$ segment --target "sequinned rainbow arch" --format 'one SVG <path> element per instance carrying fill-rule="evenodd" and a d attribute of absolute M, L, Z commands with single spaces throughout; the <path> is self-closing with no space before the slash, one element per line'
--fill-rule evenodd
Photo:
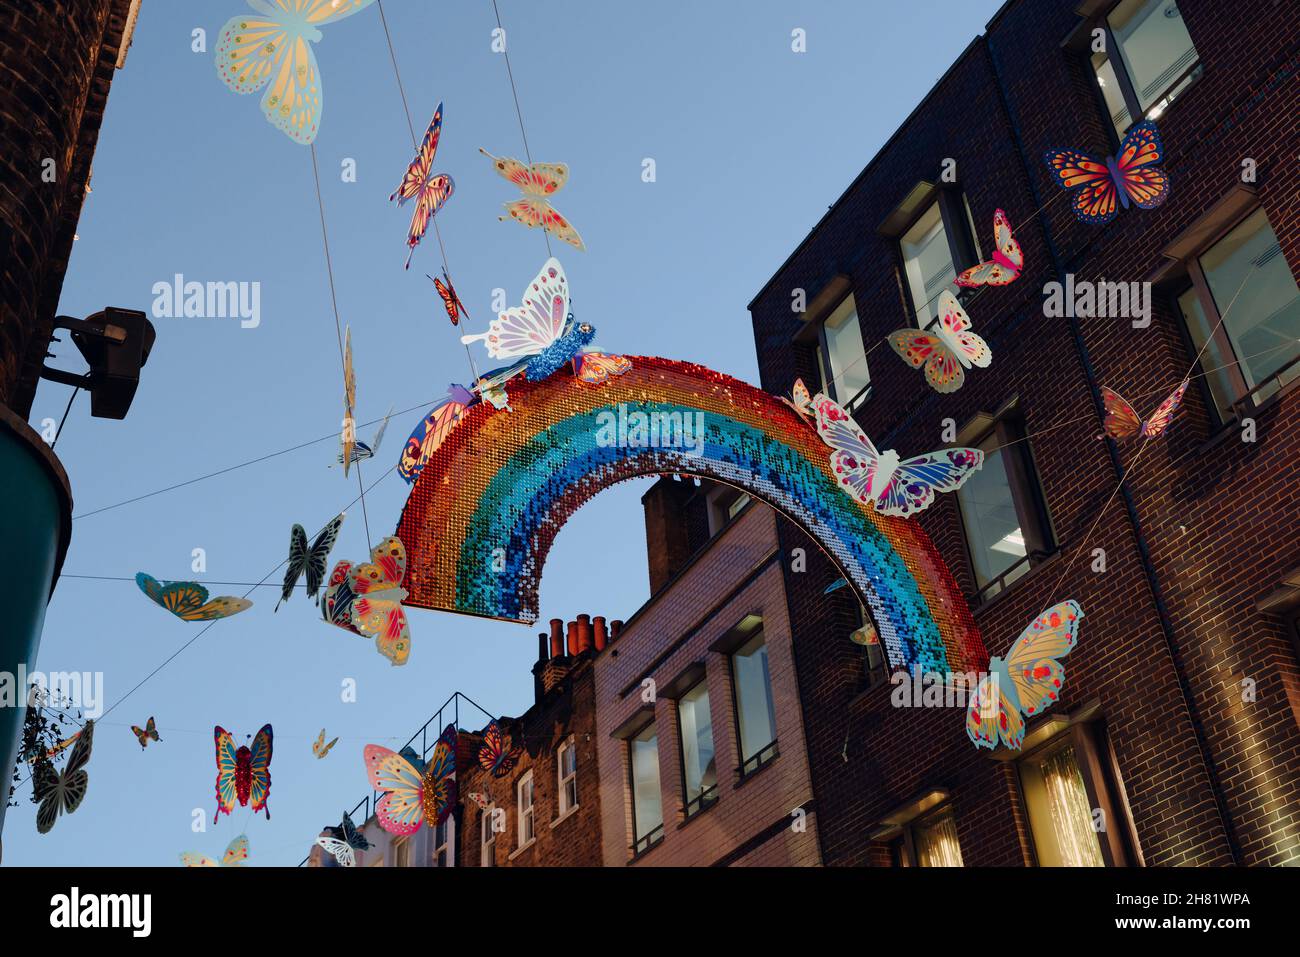
<path fill-rule="evenodd" d="M 870 610 L 892 666 L 943 672 L 982 670 L 989 660 L 966 601 L 934 545 L 915 521 L 882 516 L 841 492 L 829 468 L 827 446 L 793 411 L 760 389 L 697 365 L 656 358 L 632 357 L 633 369 L 600 385 L 585 384 L 564 370 L 537 384 L 516 380 L 509 385 L 511 412 L 480 403 L 472 408 L 426 465 L 407 501 L 397 531 L 408 552 L 408 605 L 529 623 L 537 618 L 537 587 L 548 549 L 567 518 L 597 493 L 618 482 L 643 475 L 677 473 L 715 479 L 742 489 L 792 519 L 826 551 Z M 659 416 L 659 421 L 703 423 L 702 441 L 687 449 L 680 431 L 655 447 L 636 447 L 635 413 Z M 632 425 L 618 441 L 609 441 L 618 420 Z"/>

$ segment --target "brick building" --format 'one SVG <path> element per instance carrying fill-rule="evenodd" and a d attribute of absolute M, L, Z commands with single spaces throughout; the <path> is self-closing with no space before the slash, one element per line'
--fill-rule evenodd
<path fill-rule="evenodd" d="M 965 488 L 940 498 L 919 518 L 966 592 L 990 653 L 1000 656 L 1043 607 L 1073 597 L 1086 611 L 1060 703 L 1033 721 L 1021 753 L 978 752 L 965 737 L 961 710 L 893 708 L 890 686 L 847 638 L 861 612 L 848 589 L 822 594 L 836 574 L 793 525 L 777 522 L 782 551 L 804 546 L 815 558 L 806 574 L 784 571 L 822 857 L 827 864 L 1279 864 L 1300 862 L 1300 690 L 1296 622 L 1300 577 L 1300 397 L 1294 388 L 1300 354 L 1299 112 L 1300 10 L 1295 4 L 1226 4 L 1213 0 L 1009 0 L 750 303 L 763 388 L 782 394 L 798 376 L 845 403 L 878 446 L 910 455 L 956 443 L 985 449 L 985 466 Z M 892 330 L 934 322 L 934 300 L 959 271 L 990 255 L 992 214 L 1005 209 L 1025 254 L 1025 271 L 1008 287 L 965 293 L 961 300 L 995 356 L 991 368 L 971 370 L 961 391 L 939 396 L 882 341 Z M 1110 154 L 1135 117 L 1158 121 L 1173 193 L 1158 210 L 1126 209 L 1105 227 L 1078 223 L 1041 157 L 1050 148 Z M 1190 371 L 1190 386 L 1172 432 L 1148 445 L 1098 440 L 1102 384 L 1115 388 L 1147 415 Z M 1048 282 L 1150 282 L 1151 315 L 1047 315 Z"/>
<path fill-rule="evenodd" d="M 595 661 L 597 749 L 601 783 L 603 859 L 604 865 L 790 865 L 819 863 L 817 819 L 809 773 L 775 512 L 731 487 L 663 478 L 644 496 L 651 596 Z"/>

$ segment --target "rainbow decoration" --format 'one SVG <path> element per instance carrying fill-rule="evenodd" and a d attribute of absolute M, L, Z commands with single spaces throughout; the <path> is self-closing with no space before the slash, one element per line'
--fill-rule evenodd
<path fill-rule="evenodd" d="M 548 549 L 567 518 L 604 488 L 637 476 L 674 473 L 704 477 L 740 488 L 789 517 L 823 547 L 869 609 L 893 666 L 941 672 L 984 670 L 989 658 L 964 598 L 937 550 L 917 522 L 880 515 L 842 493 L 829 469 L 827 446 L 794 412 L 761 389 L 697 365 L 658 358 L 630 357 L 634 368 L 599 385 L 585 383 L 563 370 L 540 382 L 512 381 L 509 386 L 511 412 L 483 403 L 472 406 L 425 467 L 408 498 L 396 533 L 406 547 L 408 605 L 529 623 L 537 619 L 537 587 Z M 650 421 L 674 426 L 659 429 L 655 445 L 643 444 L 637 425 Z"/>

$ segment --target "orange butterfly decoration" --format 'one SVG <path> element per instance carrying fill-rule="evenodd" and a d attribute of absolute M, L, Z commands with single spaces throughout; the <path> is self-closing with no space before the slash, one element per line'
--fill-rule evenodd
<path fill-rule="evenodd" d="M 442 300 L 449 318 L 453 326 L 457 326 L 461 315 L 469 316 L 468 310 L 458 296 L 444 268 L 441 279 L 426 274 L 433 282 Z"/>
<path fill-rule="evenodd" d="M 439 142 L 442 122 L 442 104 L 439 103 L 421 144 L 397 188 L 389 197 L 390 202 L 397 199 L 399 206 L 412 199 L 417 201 L 408 232 L 408 257 L 405 264 L 408 269 L 415 249 L 421 241 L 432 218 L 451 196 L 455 188 L 453 180 L 448 174 L 431 172 Z"/>

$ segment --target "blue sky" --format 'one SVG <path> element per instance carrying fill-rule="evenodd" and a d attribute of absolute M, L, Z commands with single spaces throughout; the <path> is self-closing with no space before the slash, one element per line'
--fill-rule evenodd
<path fill-rule="evenodd" d="M 746 304 L 996 10 L 1001 0 L 930 0 L 916 4 L 741 2 L 631 4 L 573 0 L 539 4 L 500 0 L 533 160 L 569 164 L 571 181 L 555 202 L 583 234 L 587 253 L 552 243 L 568 274 L 578 316 L 597 327 L 597 348 L 691 360 L 755 382 L 757 372 Z M 56 448 L 71 477 L 77 515 L 338 431 L 341 379 L 309 153 L 263 120 L 256 96 L 237 97 L 217 79 L 211 55 L 223 22 L 245 9 L 239 0 L 145 4 L 127 65 L 115 78 L 59 311 L 83 317 L 108 304 L 150 310 L 153 286 L 181 272 L 187 280 L 260 282 L 261 325 L 242 329 L 237 319 L 155 319 L 157 341 L 126 421 L 92 419 L 81 395 Z M 297 864 L 317 832 L 367 792 L 360 751 L 367 742 L 396 747 L 457 689 L 498 713 L 518 714 L 531 703 L 537 629 L 411 609 L 414 649 L 408 666 L 394 669 L 366 643 L 324 624 L 301 592 L 273 616 L 276 588 L 257 588 L 254 608 L 214 627 L 99 724 L 84 806 L 38 836 L 26 788 L 5 821 L 4 863 L 18 865 L 172 865 L 187 848 L 217 856 L 242 829 L 251 837 L 251 864 Z M 150 605 L 131 581 L 78 580 L 77 575 L 257 582 L 284 559 L 292 523 L 318 528 L 356 495 L 355 481 L 328 467 L 338 450 L 335 438 L 165 494 L 76 520 L 63 577 L 48 611 L 38 669 L 103 672 L 106 703 L 115 702 L 199 629 Z M 441 266 L 432 231 L 404 273 L 406 214 L 386 202 L 411 156 L 409 135 L 376 6 L 325 29 L 316 50 L 326 97 L 317 148 L 341 318 L 353 328 L 360 422 L 418 405 L 392 422 L 371 478 L 390 465 L 430 401 L 468 376 L 466 359 L 424 274 Z M 458 191 L 438 216 L 454 280 L 480 332 L 498 286 L 512 304 L 547 256 L 541 233 L 496 218 L 515 192 L 476 151 L 524 157 L 504 62 L 491 48 L 492 3 L 386 0 L 384 5 L 417 131 L 444 100 L 444 128 L 435 168 L 454 175 Z M 602 494 L 566 524 L 549 556 L 540 596 L 542 620 L 585 612 L 626 619 L 648 596 L 640 480 Z M 241 740 L 269 721 L 276 731 L 270 822 L 241 808 L 213 827 L 213 724 L 222 724 Z M 366 497 L 372 539 L 392 533 L 408 488 L 393 474 Z M 367 541 L 360 507 L 351 508 L 331 560 L 365 557 Z M 43 383 L 30 422 L 62 416 L 67 388 Z M 142 752 L 126 726 L 156 715 L 163 742 Z M 322 725 L 342 740 L 323 762 L 309 746 Z M 66 341 L 55 365 L 80 370 L 80 358 Z M 792 29 L 807 30 L 807 53 L 790 51 Z M 195 27 L 207 30 L 208 53 L 190 51 Z M 194 548 L 206 550 L 207 574 L 190 572 Z M 356 679 L 357 702 L 340 701 L 341 682 Z M 343 160 L 356 160 L 357 183 L 341 182 Z M 655 159 L 657 181 L 642 182 L 643 159 Z M 192 832 L 195 808 L 207 830 Z"/>

